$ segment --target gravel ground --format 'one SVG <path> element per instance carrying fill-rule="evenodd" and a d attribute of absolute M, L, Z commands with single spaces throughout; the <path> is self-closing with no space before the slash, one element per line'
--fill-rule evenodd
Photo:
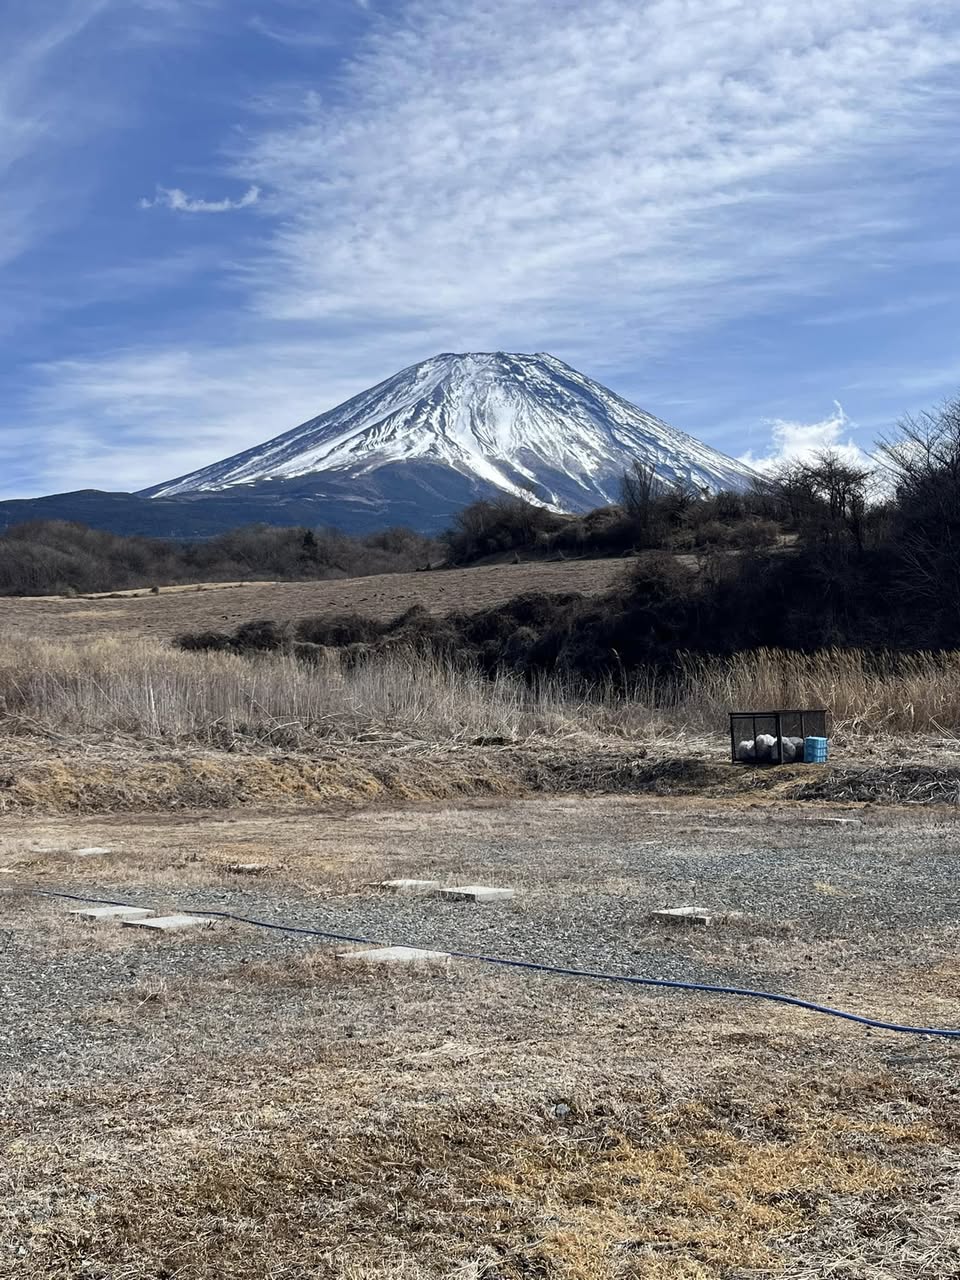
<path fill-rule="evenodd" d="M 780 1271 L 791 1280 L 884 1280 L 960 1274 L 960 1167 L 956 1130 L 960 1045 L 876 1032 L 777 1005 L 625 987 L 459 963 L 410 972 L 345 970 L 333 957 L 341 947 L 232 923 L 177 937 L 74 921 L 37 887 L 171 908 L 213 909 L 401 942 L 647 974 L 766 986 L 897 1019 L 960 1027 L 956 824 L 950 812 L 820 810 L 853 823 L 810 821 L 809 809 L 621 799 L 547 800 L 350 814 L 8 820 L 0 829 L 0 985 L 0 1276 L 71 1280 L 453 1280 L 743 1280 Z M 375 885 L 400 875 L 513 886 L 515 901 L 485 906 L 382 895 Z M 720 914 L 709 930 L 651 925 L 654 907 L 704 904 Z M 256 877 L 227 870 L 241 861 L 267 864 Z"/>
<path fill-rule="evenodd" d="M 223 922 L 207 933 L 158 938 L 110 924 L 92 928 L 67 921 L 68 903 L 19 893 L 30 884 L 165 909 L 214 910 L 373 940 L 621 973 L 765 988 L 911 1022 L 918 997 L 931 995 L 960 935 L 960 904 L 954 874 L 960 843 L 954 819 L 938 814 L 873 813 L 825 823 L 779 809 L 724 811 L 619 800 L 562 800 L 449 810 L 359 814 L 339 819 L 218 819 L 99 823 L 96 836 L 71 834 L 78 824 L 43 824 L 39 837 L 19 823 L 0 858 L 14 869 L 1 883 L 0 1060 L 11 1063 L 75 1052 L 78 1044 L 65 1010 L 89 1007 L 112 991 L 220 973 L 225 968 L 344 948 L 294 935 Z M 447 883 L 487 883 L 515 888 L 514 901 L 484 906 L 378 892 L 378 879 L 397 876 L 433 877 Z M 704 906 L 718 914 L 710 929 L 653 924 L 650 911 L 676 905 Z M 226 873 L 224 851 L 282 868 L 255 877 Z M 107 855 L 79 858 L 72 850 L 91 843 L 112 849 Z M 98 1053 L 96 1035 L 84 1038 L 85 1052 Z"/>

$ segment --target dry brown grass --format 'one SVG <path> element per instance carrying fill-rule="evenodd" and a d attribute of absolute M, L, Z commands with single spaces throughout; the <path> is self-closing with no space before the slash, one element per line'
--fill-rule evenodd
<path fill-rule="evenodd" d="M 960 654 L 869 655 L 856 651 L 829 651 L 809 655 L 763 650 L 723 659 L 684 658 L 677 678 L 638 675 L 625 693 L 610 684 L 584 688 L 562 678 L 545 678 L 533 684 L 505 673 L 492 680 L 439 659 L 399 654 L 378 657 L 342 673 L 335 660 L 320 669 L 283 655 L 264 655 L 252 659 L 224 653 L 184 653 L 154 641 L 102 639 L 71 644 L 33 640 L 0 647 L 0 732 L 45 732 L 65 743 L 121 735 L 156 743 L 193 743 L 231 750 L 244 743 L 292 750 L 326 741 L 401 740 L 437 743 L 482 740 L 507 742 L 586 735 L 594 739 L 645 739 L 724 730 L 729 708 L 825 705 L 840 736 L 935 733 L 952 735 L 960 720 Z"/>
<path fill-rule="evenodd" d="M 960 653 L 872 654 L 856 650 L 828 650 L 807 654 L 761 649 L 720 661 L 690 656 L 684 659 L 676 693 L 676 706 L 691 720 L 720 727 L 730 709 L 827 707 L 837 728 L 849 734 L 907 734 L 936 732 L 955 737 L 960 729 Z"/>
<path fill-rule="evenodd" d="M 30 637 L 61 638 L 94 638 L 108 633 L 169 638 L 184 632 L 231 629 L 254 618 L 293 620 L 316 614 L 358 612 L 385 621 L 418 604 L 437 614 L 491 607 L 529 591 L 602 593 L 623 574 L 624 561 L 615 559 L 492 565 L 458 570 L 383 575 L 334 581 L 282 583 L 217 584 L 115 598 L 0 598 L 0 628 Z"/>
<path fill-rule="evenodd" d="M 189 808 L 343 806 L 547 792 L 652 791 L 664 794 L 762 795 L 863 802 L 953 804 L 960 793 L 959 739 L 943 729 L 960 710 L 951 701 L 960 672 L 956 655 L 868 661 L 857 653 L 779 655 L 763 651 L 714 662 L 687 660 L 681 680 L 638 679 L 626 694 L 610 685 L 583 689 L 557 678 L 530 684 L 508 674 L 493 680 L 438 660 L 400 654 L 374 659 L 351 670 L 303 664 L 288 656 L 182 652 L 158 641 L 113 639 L 69 643 L 33 640 L 0 644 L 0 812 L 86 813 Z M 729 767 L 721 728 L 727 705 L 761 702 L 827 704 L 836 720 L 834 766 L 820 773 L 792 765 L 768 772 Z"/>
<path fill-rule="evenodd" d="M 287 656 L 266 655 L 252 659 L 221 653 L 184 653 L 156 642 L 105 639 L 68 644 L 34 640 L 0 649 L 0 731 L 41 731 L 80 738 L 126 735 L 149 741 L 175 743 L 192 742 L 229 749 L 244 741 L 292 749 L 319 741 L 393 737 L 436 742 L 492 738 L 509 741 L 587 732 L 603 736 L 647 733 L 659 723 L 646 704 L 602 689 L 581 694 L 559 681 L 544 680 L 533 687 L 507 674 L 492 681 L 439 660 L 403 655 L 380 658 L 342 674 L 338 666 L 318 669 Z"/>
<path fill-rule="evenodd" d="M 847 1275 L 859 1278 L 915 1274 L 889 1270 L 891 1251 L 905 1244 L 903 1213 L 916 1214 L 912 1231 L 921 1234 L 930 1167 L 955 1137 L 954 1121 L 937 1079 L 910 1082 L 909 1116 L 888 1118 L 904 1087 L 892 1073 L 842 1064 L 842 1050 L 787 1039 L 777 1046 L 759 1028 L 750 1047 L 723 1053 L 689 1021 L 646 1044 L 642 1033 L 631 1038 L 630 1057 L 643 1063 L 647 1083 L 615 1061 L 604 1066 L 602 1020 L 583 1012 L 577 1033 L 560 1039 L 559 1009 L 539 1018 L 535 1041 L 515 1045 L 484 1018 L 495 1012 L 502 980 L 471 981 L 466 996 L 483 1017 L 457 1018 L 455 1034 L 438 1038 L 432 1027 L 449 1027 L 456 993 L 448 981 L 421 975 L 357 976 L 349 987 L 327 965 L 288 965 L 205 981 L 137 980 L 96 1018 L 161 1046 L 176 1019 L 212 1028 L 210 1010 L 248 990 L 281 1009 L 303 989 L 328 1023 L 304 1020 L 300 1032 L 311 1053 L 296 1063 L 284 1035 L 271 1053 L 183 1056 L 172 1047 L 159 1076 L 21 1089 L 19 1113 L 32 1124 L 6 1136 L 0 1187 L 0 1275 L 108 1280 L 260 1280 L 498 1277 L 512 1280 L 721 1280 L 781 1273 L 796 1259 L 810 1276 L 836 1275 L 834 1255 L 819 1243 L 820 1233 L 864 1221 Z M 413 1007 L 387 1040 L 382 1024 L 338 1045 L 338 1037 L 359 1006 Z M 712 1069 L 695 1083 L 676 1076 L 677 1053 L 712 1054 Z M 784 1046 L 816 1060 L 825 1077 L 818 1082 L 782 1060 Z M 947 1240 L 922 1247 L 936 1275 L 951 1257 Z M 714 1029 L 736 1038 L 735 1024 L 724 1020 Z"/>

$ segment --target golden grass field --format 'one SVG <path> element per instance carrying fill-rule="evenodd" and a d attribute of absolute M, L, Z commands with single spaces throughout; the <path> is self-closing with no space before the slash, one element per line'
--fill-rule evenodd
<path fill-rule="evenodd" d="M 356 611 L 378 619 L 390 619 L 417 603 L 437 613 L 479 609 L 499 604 L 525 591 L 580 592 L 589 596 L 607 590 L 623 573 L 626 562 L 617 558 L 596 560 L 491 565 L 464 569 L 371 576 L 363 578 L 289 583 L 200 584 L 194 587 L 163 588 L 157 596 L 145 591 L 87 598 L 0 598 L 0 631 L 47 638 L 73 638 L 120 634 L 168 638 L 185 631 L 228 630 L 254 618 L 293 620 L 317 614 Z"/>

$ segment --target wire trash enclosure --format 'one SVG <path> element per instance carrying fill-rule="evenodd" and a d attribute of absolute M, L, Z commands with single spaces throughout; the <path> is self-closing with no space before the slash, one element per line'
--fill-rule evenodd
<path fill-rule="evenodd" d="M 826 709 L 777 709 L 779 710 L 730 712 L 730 730 L 731 758 L 734 763 L 765 764 L 804 763 L 809 749 L 812 761 L 821 762 L 826 760 L 827 714 Z M 824 744 L 822 748 L 805 748 L 808 739 L 820 740 Z"/>

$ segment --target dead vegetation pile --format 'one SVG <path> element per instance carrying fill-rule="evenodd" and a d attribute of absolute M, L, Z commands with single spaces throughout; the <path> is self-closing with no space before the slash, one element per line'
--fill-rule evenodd
<path fill-rule="evenodd" d="M 960 768 L 892 763 L 881 767 L 832 769 L 798 785 L 792 793 L 796 799 L 842 802 L 884 803 L 906 805 L 943 805 L 960 806 Z"/>
<path fill-rule="evenodd" d="M 176 811 L 233 808 L 352 808 L 375 803 L 399 803 L 468 797 L 522 795 L 521 781 L 484 753 L 384 751 L 378 748 L 330 750 L 315 756 L 183 752 L 152 755 L 115 747 L 113 753 L 90 757 L 72 752 L 42 753 L 26 758 L 0 760 L 0 814 L 25 811 L 51 814 Z"/>
<path fill-rule="evenodd" d="M 60 814 L 238 808 L 360 807 L 369 804 L 435 801 L 459 798 L 518 797 L 536 792 L 696 794 L 711 785 L 723 789 L 731 770 L 694 761 L 647 763 L 644 750 L 558 746 L 545 742 L 521 744 L 435 745 L 382 742 L 329 747 L 310 755 L 186 751 L 150 754 L 115 743 L 112 751 L 85 755 L 69 751 L 25 753 L 18 742 L 15 755 L 0 752 L 0 813 L 29 812 Z"/>

